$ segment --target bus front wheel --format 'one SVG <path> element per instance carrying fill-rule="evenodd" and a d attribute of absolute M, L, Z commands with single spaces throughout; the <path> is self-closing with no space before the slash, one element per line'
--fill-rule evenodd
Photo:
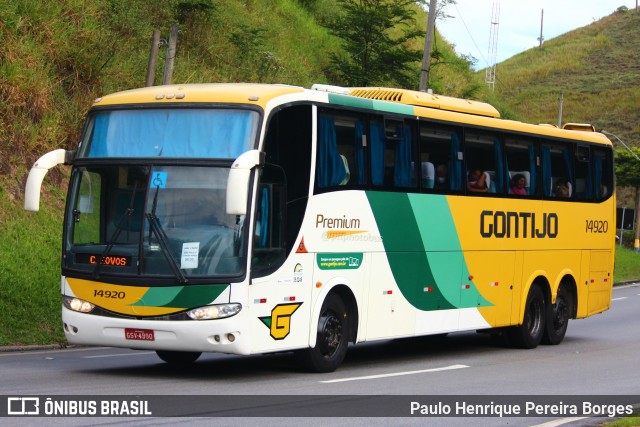
<path fill-rule="evenodd" d="M 320 313 L 317 329 L 316 343 L 315 347 L 303 350 L 298 353 L 301 362 L 303 367 L 313 372 L 323 373 L 335 371 L 342 362 L 346 354 L 348 342 L 347 327 L 347 312 L 345 304 L 337 294 L 329 294 L 323 304 Z"/>
<path fill-rule="evenodd" d="M 555 304 L 549 306 L 547 313 L 545 332 L 542 340 L 543 344 L 557 345 L 561 343 L 565 336 L 572 311 L 573 303 L 572 296 L 565 286 L 562 286 L 558 291 Z"/>
<path fill-rule="evenodd" d="M 508 337 L 509 341 L 514 347 L 528 349 L 536 348 L 543 338 L 545 330 L 545 323 L 547 316 L 546 303 L 544 295 L 539 286 L 533 285 L 530 289 L 526 302 L 524 316 L 522 325 L 512 327 L 508 329 Z"/>
<path fill-rule="evenodd" d="M 186 365 L 190 364 L 194 362 L 199 358 L 202 353 L 200 352 L 191 352 L 173 351 L 157 350 L 156 353 L 161 360 L 170 364 L 175 365 Z"/>

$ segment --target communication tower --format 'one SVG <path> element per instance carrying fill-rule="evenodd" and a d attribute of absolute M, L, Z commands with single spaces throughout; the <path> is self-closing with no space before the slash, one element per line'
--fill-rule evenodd
<path fill-rule="evenodd" d="M 486 83 L 490 86 L 492 90 L 495 90 L 496 70 L 497 53 L 498 31 L 499 22 L 500 4 L 499 0 L 494 0 L 493 2 L 489 41 L 488 55 L 490 63 L 486 70 Z"/>

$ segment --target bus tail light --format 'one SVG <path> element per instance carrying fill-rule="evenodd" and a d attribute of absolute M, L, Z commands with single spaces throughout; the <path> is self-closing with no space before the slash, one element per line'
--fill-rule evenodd
<path fill-rule="evenodd" d="M 241 309 L 241 304 L 237 303 L 232 303 L 230 304 L 226 304 L 210 305 L 197 308 L 187 311 L 188 316 L 192 319 L 197 320 L 206 320 L 223 318 L 230 317 L 238 313 Z"/>

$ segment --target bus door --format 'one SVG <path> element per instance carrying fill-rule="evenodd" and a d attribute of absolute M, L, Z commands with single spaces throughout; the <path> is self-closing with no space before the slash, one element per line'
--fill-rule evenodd
<path fill-rule="evenodd" d="M 252 348 L 257 352 L 281 350 L 304 346 L 308 341 L 311 285 L 313 273 L 313 255 L 297 249 L 287 257 L 284 239 L 285 186 L 280 182 L 266 183 L 259 184 L 255 214 L 253 240 L 251 259 L 251 279 L 249 287 L 249 296 Z"/>

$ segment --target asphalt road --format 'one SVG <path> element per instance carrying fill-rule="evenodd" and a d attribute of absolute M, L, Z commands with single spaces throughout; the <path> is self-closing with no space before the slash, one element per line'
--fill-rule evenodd
<path fill-rule="evenodd" d="M 242 395 L 261 396 L 280 395 L 297 397 L 325 415 L 339 414 L 350 404 L 368 407 L 363 395 L 441 396 L 444 400 L 479 395 L 503 401 L 505 396 L 582 396 L 623 395 L 640 396 L 640 284 L 615 288 L 610 311 L 586 319 L 571 321 L 565 340 L 560 346 L 541 346 L 533 350 L 518 350 L 495 346 L 488 335 L 472 333 L 452 334 L 443 339 L 404 339 L 352 346 L 341 369 L 329 374 L 308 374 L 300 371 L 291 355 L 285 354 L 246 357 L 211 354 L 203 356 L 191 367 L 179 369 L 161 362 L 153 352 L 103 348 L 82 348 L 59 350 L 0 353 L 0 396 L 75 396 L 192 395 L 194 403 L 201 396 Z M 551 422 L 561 425 L 569 421 L 570 414 L 544 417 L 480 418 L 407 417 L 403 418 L 329 418 L 323 417 L 287 418 L 301 403 L 284 399 L 269 414 L 273 418 L 217 418 L 223 425 L 348 425 L 352 426 L 413 425 L 494 425 L 531 426 Z M 213 425 L 210 418 L 57 418 L 46 420 L 51 425 L 161 425 L 187 422 L 192 425 Z M 3 419 L 13 425 L 41 425 L 43 418 L 17 418 Z M 592 425 L 604 418 L 574 420 L 573 425 Z M 385 402 L 377 400 L 370 403 L 372 413 L 382 411 Z M 233 397 L 233 404 L 241 408 L 246 399 Z M 332 395 L 341 395 L 342 407 Z M 189 406 L 182 398 L 176 405 Z"/>

